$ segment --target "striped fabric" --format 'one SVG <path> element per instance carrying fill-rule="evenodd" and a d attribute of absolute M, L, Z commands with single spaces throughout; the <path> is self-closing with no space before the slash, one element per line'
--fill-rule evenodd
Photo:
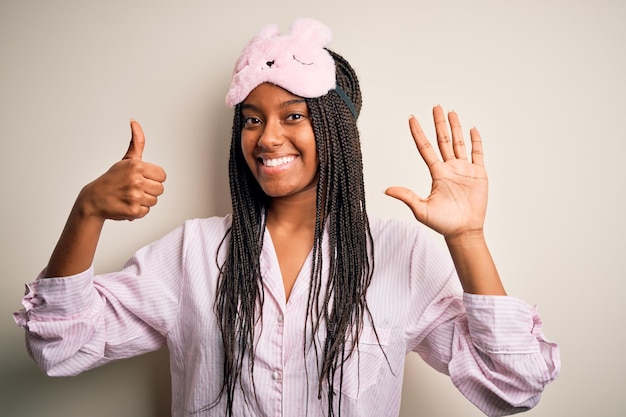
<path fill-rule="evenodd" d="M 487 415 L 496 416 L 526 410 L 537 404 L 544 386 L 557 377 L 560 367 L 557 345 L 546 340 L 541 329 L 541 321 L 534 308 L 513 297 L 463 295 L 450 258 L 419 224 L 371 217 L 371 227 L 375 243 L 375 273 L 367 296 L 374 323 L 366 322 L 356 353 L 345 362 L 341 398 L 341 416 L 398 416 L 405 355 L 413 350 L 438 371 L 448 374 L 461 392 Z M 39 279 L 28 285 L 23 309 L 13 315 L 17 323 L 26 329 L 28 348 L 37 364 L 49 375 L 73 375 L 112 361 L 159 349 L 168 345 L 172 378 L 172 413 L 173 417 L 223 415 L 224 400 L 211 409 L 206 408 L 218 398 L 222 379 L 222 341 L 213 310 L 218 269 L 225 255 L 216 251 L 232 219 L 228 217 L 190 220 L 158 241 L 139 250 L 119 272 L 94 276 L 93 268 L 72 277 Z M 306 310 L 311 262 L 308 258 L 286 303 L 281 275 L 270 234 L 266 232 L 261 261 L 265 299 L 256 334 L 258 340 L 253 374 L 244 366 L 240 390 L 236 394 L 234 409 L 235 416 L 325 416 L 326 396 L 318 397 L 318 365 L 320 359 L 310 347 L 311 335 L 306 333 Z M 323 331 L 315 335 L 317 341 L 324 341 Z"/>

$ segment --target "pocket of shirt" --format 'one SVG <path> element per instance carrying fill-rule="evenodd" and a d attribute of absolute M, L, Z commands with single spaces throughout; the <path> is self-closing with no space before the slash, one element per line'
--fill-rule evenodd
<path fill-rule="evenodd" d="M 387 361 L 383 350 L 389 343 L 390 329 L 375 328 L 368 326 L 364 326 L 359 339 L 358 345 L 344 364 L 343 373 L 343 382 L 341 386 L 341 392 L 348 397 L 355 400 L 359 398 L 368 388 L 377 383 L 378 379 L 381 375 L 381 368 L 383 365 L 387 366 Z M 341 379 L 340 370 L 338 369 L 335 376 L 334 386 L 335 390 L 339 390 Z M 346 354 L 352 347 L 352 342 L 350 339 L 346 341 Z"/>

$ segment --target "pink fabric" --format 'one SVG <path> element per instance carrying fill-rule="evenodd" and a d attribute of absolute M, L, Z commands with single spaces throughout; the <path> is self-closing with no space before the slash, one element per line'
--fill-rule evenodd
<path fill-rule="evenodd" d="M 320 22 L 312 19 L 299 19 L 293 22 L 290 34 L 281 36 L 277 25 L 267 25 L 248 44 L 243 50 L 236 63 L 230 87 L 226 97 L 226 104 L 231 107 L 243 101 L 254 88 L 265 82 L 273 83 L 300 97 L 313 98 L 322 96 L 335 87 L 335 67 L 334 60 L 324 48 L 331 40 L 332 34 L 329 28 Z"/>
<path fill-rule="evenodd" d="M 432 236 L 418 224 L 370 218 L 375 247 L 376 269 L 367 296 L 384 356 L 371 323 L 366 321 L 357 355 L 346 362 L 341 415 L 365 417 L 398 416 L 405 357 L 410 350 L 416 352 L 434 368 L 449 375 L 460 391 L 490 417 L 529 409 L 538 402 L 544 387 L 560 373 L 559 347 L 545 339 L 536 310 L 516 298 L 462 294 L 449 254 L 428 239 Z M 172 377 L 172 417 L 181 417 L 202 409 L 216 399 L 221 387 L 222 354 L 220 333 L 213 311 L 218 270 L 217 251 L 231 217 L 190 220 L 158 241 L 138 251 L 120 272 L 94 276 L 92 269 L 73 277 L 40 279 L 29 285 L 23 310 L 15 314 L 16 322 L 26 328 L 30 353 L 41 368 L 50 375 L 73 375 L 108 362 L 158 349 L 168 344 Z M 260 260 L 264 283 L 265 300 L 256 333 L 258 340 L 254 373 L 258 402 L 250 397 L 252 380 L 247 367 L 243 368 L 242 385 L 248 394 L 247 402 L 238 390 L 233 408 L 236 416 L 325 416 L 325 397 L 318 401 L 317 359 L 313 350 L 304 348 L 306 308 L 311 262 L 308 258 L 286 303 L 280 271 L 270 233 L 266 232 Z M 193 414 L 199 416 L 224 415 L 223 402 L 214 409 Z M 327 255 L 329 249 L 325 239 L 323 249 Z M 322 331 L 315 338 L 324 340 Z"/>

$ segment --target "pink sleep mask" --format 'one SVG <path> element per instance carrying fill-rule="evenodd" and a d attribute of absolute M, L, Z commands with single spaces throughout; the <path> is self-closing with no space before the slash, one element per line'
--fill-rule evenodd
<path fill-rule="evenodd" d="M 253 89 L 266 81 L 281 87 L 295 95 L 306 98 L 322 97 L 335 87 L 335 62 L 325 47 L 332 40 L 332 32 L 325 24 L 313 19 L 298 19 L 292 23 L 290 34 L 281 35 L 278 26 L 274 24 L 265 26 L 245 47 L 237 61 L 229 90 L 226 97 L 226 104 L 231 107 L 243 101 Z"/>

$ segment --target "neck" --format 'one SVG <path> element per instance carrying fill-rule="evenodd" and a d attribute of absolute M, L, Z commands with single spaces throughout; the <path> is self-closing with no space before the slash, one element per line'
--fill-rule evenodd
<path fill-rule="evenodd" d="M 289 229 L 293 231 L 304 230 L 308 230 L 313 231 L 315 226 L 316 212 L 316 193 L 300 194 L 296 196 L 276 198 L 272 199 L 268 208 L 267 215 L 267 226 L 270 230 L 274 228 Z"/>

